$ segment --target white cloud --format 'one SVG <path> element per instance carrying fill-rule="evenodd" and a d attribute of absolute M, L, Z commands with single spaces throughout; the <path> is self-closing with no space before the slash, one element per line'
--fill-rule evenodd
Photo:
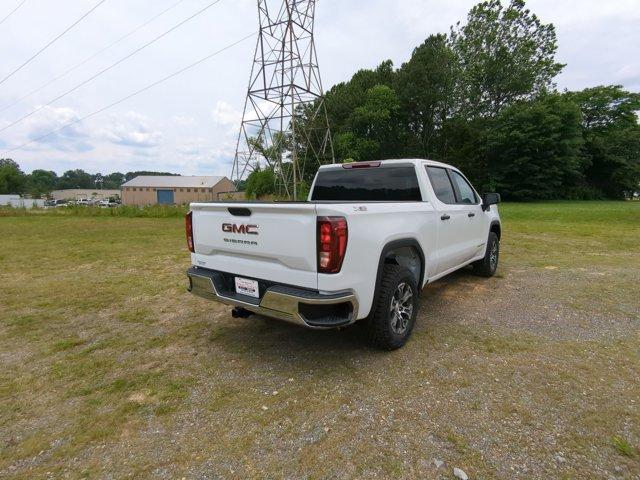
<path fill-rule="evenodd" d="M 180 115 L 173 115 L 172 120 L 176 125 L 184 127 L 191 127 L 196 126 L 197 123 L 195 118 L 191 117 L 192 116 Z"/>
<path fill-rule="evenodd" d="M 93 150 L 94 146 L 89 141 L 89 133 L 75 110 L 69 107 L 59 107 L 45 106 L 37 115 L 27 118 L 21 126 L 26 133 L 26 137 L 29 142 L 33 142 L 31 148 L 37 150 L 45 148 L 63 152 L 85 152 Z"/>
<path fill-rule="evenodd" d="M 188 138 L 178 144 L 176 150 L 178 155 L 191 157 L 196 156 L 201 156 L 206 149 L 207 141 L 203 138 Z"/>
<path fill-rule="evenodd" d="M 224 101 L 221 100 L 216 103 L 216 107 L 212 110 L 211 115 L 215 124 L 236 130 L 239 128 L 242 117 L 242 113 L 234 109 L 231 105 Z"/>
<path fill-rule="evenodd" d="M 122 117 L 112 119 L 112 123 L 102 130 L 103 136 L 109 141 L 116 144 L 130 147 L 143 148 L 150 148 L 158 146 L 163 136 L 161 132 L 153 129 L 149 126 L 148 120 L 145 116 L 133 111 L 129 111 Z"/>

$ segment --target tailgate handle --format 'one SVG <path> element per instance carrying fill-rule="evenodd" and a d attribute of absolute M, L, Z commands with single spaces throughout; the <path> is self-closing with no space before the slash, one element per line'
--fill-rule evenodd
<path fill-rule="evenodd" d="M 251 216 L 252 212 L 249 208 L 233 207 L 229 207 L 228 210 L 231 215 L 238 216 L 247 217 Z"/>

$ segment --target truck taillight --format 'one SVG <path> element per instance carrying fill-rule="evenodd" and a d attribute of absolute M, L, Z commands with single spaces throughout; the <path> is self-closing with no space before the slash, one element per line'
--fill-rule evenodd
<path fill-rule="evenodd" d="M 188 248 L 190 252 L 195 253 L 193 233 L 192 216 L 192 212 L 189 212 L 186 216 L 186 232 L 187 242 Z"/>
<path fill-rule="evenodd" d="M 318 243 L 318 272 L 323 273 L 336 273 L 340 272 L 346 251 L 348 236 L 347 220 L 343 217 L 319 217 L 317 221 Z"/>

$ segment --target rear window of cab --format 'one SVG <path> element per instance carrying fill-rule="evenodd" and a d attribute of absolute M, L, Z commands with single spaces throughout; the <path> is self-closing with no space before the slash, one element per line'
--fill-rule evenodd
<path fill-rule="evenodd" d="M 340 168 L 323 170 L 319 171 L 312 194 L 311 201 L 395 201 L 399 202 L 412 201 L 422 201 L 419 184 L 414 166 L 390 166 L 384 165 L 379 167 L 363 168 Z"/>

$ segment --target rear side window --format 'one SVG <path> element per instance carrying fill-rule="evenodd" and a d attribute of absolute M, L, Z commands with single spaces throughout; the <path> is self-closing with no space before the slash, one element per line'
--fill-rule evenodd
<path fill-rule="evenodd" d="M 442 202 L 446 204 L 456 204 L 456 199 L 453 186 L 447 173 L 446 169 L 438 167 L 433 167 L 427 166 L 427 171 L 436 196 Z"/>
<path fill-rule="evenodd" d="M 414 166 L 383 166 L 381 167 L 346 169 L 342 168 L 319 171 L 312 196 L 312 201 L 422 201 L 420 190 Z"/>
<path fill-rule="evenodd" d="M 452 179 L 456 184 L 458 188 L 459 196 L 459 203 L 472 205 L 473 204 L 477 204 L 478 200 L 475 193 L 473 189 L 463 176 L 458 173 L 458 172 L 451 170 Z"/>

